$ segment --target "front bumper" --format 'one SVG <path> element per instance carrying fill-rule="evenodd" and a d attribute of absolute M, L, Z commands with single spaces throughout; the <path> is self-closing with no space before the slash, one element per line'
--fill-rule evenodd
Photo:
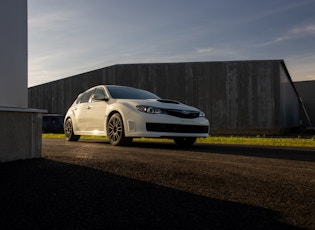
<path fill-rule="evenodd" d="M 132 117 L 134 118 L 125 120 L 125 136 L 130 137 L 208 137 L 209 133 L 209 121 L 205 117 L 201 117 L 190 119 L 180 118 L 172 116 L 161 114 L 135 114 L 137 115 Z"/>

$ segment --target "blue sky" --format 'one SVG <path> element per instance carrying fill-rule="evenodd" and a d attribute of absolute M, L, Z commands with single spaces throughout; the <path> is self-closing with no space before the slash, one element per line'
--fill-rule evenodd
<path fill-rule="evenodd" d="M 293 81 L 315 80 L 315 0 L 222 0 L 218 1 L 206 0 L 50 0 L 28 0 L 28 40 L 29 60 L 28 86 L 34 86 L 100 68 L 116 64 L 164 62 L 222 61 L 235 60 L 251 60 L 284 59 Z"/>

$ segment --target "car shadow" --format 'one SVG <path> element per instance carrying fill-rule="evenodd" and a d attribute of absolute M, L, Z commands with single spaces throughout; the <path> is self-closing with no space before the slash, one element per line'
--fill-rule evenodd
<path fill-rule="evenodd" d="M 2 229 L 119 229 L 247 229 L 299 229 L 280 222 L 280 214 L 271 210 L 259 207 L 200 196 L 186 192 L 128 178 L 81 166 L 44 159 L 33 159 L 29 160 L 1 163 L 0 168 L 1 187 L 0 192 L 0 225 Z M 143 147 L 149 144 L 136 144 Z"/>
<path fill-rule="evenodd" d="M 210 153 L 229 154 L 236 155 L 256 157 L 269 158 L 289 160 L 305 161 L 310 162 L 315 162 L 315 149 L 306 148 L 304 149 L 291 149 L 287 147 L 281 147 L 261 146 L 239 145 L 228 145 L 206 144 L 195 144 L 188 148 L 182 148 L 172 143 L 155 143 L 151 142 L 147 143 L 143 142 L 133 142 L 132 146 L 136 147 L 145 148 L 166 148 L 170 150 L 192 151 L 195 152 Z"/>
<path fill-rule="evenodd" d="M 277 147 L 253 146 L 247 146 L 225 145 L 200 145 L 194 150 L 201 152 L 207 152 L 225 154 L 231 154 L 236 155 L 256 157 L 269 158 L 277 159 L 290 160 L 310 162 L 315 162 L 315 150 L 305 149 L 293 149 Z"/>
<path fill-rule="evenodd" d="M 296 148 L 282 147 L 262 146 L 240 145 L 229 145 L 207 144 L 195 144 L 190 147 L 186 148 L 180 147 L 174 143 L 170 142 L 158 142 L 138 141 L 134 141 L 131 145 L 125 147 L 132 148 L 147 148 L 166 149 L 170 151 L 188 151 L 205 153 L 214 154 L 225 154 L 256 157 L 290 160 L 302 161 L 311 162 L 315 162 L 315 149 L 309 148 Z M 80 142 L 91 142 L 96 143 L 109 144 L 109 142 L 103 141 L 101 142 L 97 140 L 84 140 Z"/>

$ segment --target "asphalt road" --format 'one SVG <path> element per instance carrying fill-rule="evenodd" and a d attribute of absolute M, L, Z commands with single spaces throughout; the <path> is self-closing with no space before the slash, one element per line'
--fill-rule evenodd
<path fill-rule="evenodd" d="M 137 142 L 129 147 L 115 147 L 106 142 L 96 140 L 69 142 L 62 139 L 43 139 L 43 158 L 5 163 L 0 163 L 1 188 L 0 193 L 0 229 L 7 229 L 315 229 L 315 149 L 298 149 L 238 146 L 196 145 L 189 149 L 181 149 L 171 143 L 145 143 Z"/>

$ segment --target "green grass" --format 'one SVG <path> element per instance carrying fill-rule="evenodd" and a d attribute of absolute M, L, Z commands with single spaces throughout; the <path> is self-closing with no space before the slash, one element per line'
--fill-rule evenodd
<path fill-rule="evenodd" d="M 46 133 L 42 133 L 42 138 L 55 138 L 56 139 L 61 138 L 65 138 L 65 135 L 64 134 L 60 134 Z"/>
<path fill-rule="evenodd" d="M 227 145 L 231 144 L 250 145 L 272 146 L 303 147 L 315 147 L 315 136 L 309 137 L 299 137 L 301 136 L 293 137 L 259 137 L 261 136 L 253 137 L 249 137 L 227 136 L 211 136 L 207 138 L 198 138 L 196 143 L 213 144 L 223 144 Z M 141 138 L 135 138 L 134 141 L 142 141 L 165 142 L 172 142 L 172 140 L 166 139 Z M 65 138 L 64 134 L 53 134 L 45 133 L 41 135 L 44 138 Z M 81 136 L 81 139 L 98 139 L 107 140 L 107 137 L 93 136 Z"/>
<path fill-rule="evenodd" d="M 252 145 L 273 146 L 304 147 L 315 147 L 315 136 L 311 137 L 312 138 L 290 137 L 285 138 L 283 137 L 242 137 L 232 136 L 228 137 L 218 136 L 212 136 L 214 137 L 210 137 L 203 139 L 198 139 L 198 142 L 201 143 L 223 144 L 231 144 Z"/>

